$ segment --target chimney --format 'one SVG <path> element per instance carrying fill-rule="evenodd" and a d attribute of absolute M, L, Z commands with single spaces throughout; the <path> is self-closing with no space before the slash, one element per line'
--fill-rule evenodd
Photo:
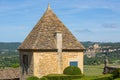
<path fill-rule="evenodd" d="M 56 43 L 58 51 L 58 52 L 62 52 L 62 33 L 60 31 L 56 31 Z"/>
<path fill-rule="evenodd" d="M 56 31 L 56 43 L 58 54 L 58 73 L 61 74 L 62 74 L 62 33 L 60 31 Z"/>

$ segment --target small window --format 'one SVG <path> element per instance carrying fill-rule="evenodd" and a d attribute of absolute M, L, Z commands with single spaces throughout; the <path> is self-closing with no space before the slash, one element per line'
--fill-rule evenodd
<path fill-rule="evenodd" d="M 78 61 L 70 61 L 70 66 L 78 66 Z"/>

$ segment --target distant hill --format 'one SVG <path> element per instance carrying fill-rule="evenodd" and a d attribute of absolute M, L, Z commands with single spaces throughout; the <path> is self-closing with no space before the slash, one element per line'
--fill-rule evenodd
<path fill-rule="evenodd" d="M 97 43 L 101 46 L 111 46 L 115 48 L 116 47 L 120 47 L 120 42 L 93 42 L 87 41 L 85 42 L 81 42 L 81 43 L 85 48 L 89 48 L 88 47 L 93 45 L 93 44 Z M 19 46 L 21 43 L 19 42 L 0 42 L 0 50 L 8 49 L 9 50 L 16 50 Z"/>
<path fill-rule="evenodd" d="M 120 42 L 108 42 L 106 43 L 100 43 L 100 46 L 109 46 L 111 48 L 120 48 Z"/>
<path fill-rule="evenodd" d="M 87 48 L 90 46 L 92 46 L 96 43 L 100 45 L 101 47 L 106 46 L 108 46 L 114 48 L 120 48 L 120 42 L 92 42 L 88 41 L 86 42 L 81 42 L 81 45 L 82 43 L 84 47 Z"/>
<path fill-rule="evenodd" d="M 89 41 L 85 42 L 81 42 L 82 45 L 86 48 L 87 48 L 95 43 L 96 42 L 92 42 Z"/>
<path fill-rule="evenodd" d="M 9 67 L 13 67 L 15 65 L 19 66 L 19 54 L 17 50 L 17 49 L 21 43 L 17 42 L 8 42 L 10 43 L 6 42 L 0 42 L 0 70 L 2 68 Z"/>
<path fill-rule="evenodd" d="M 17 42 L 9 42 L 11 43 L 5 42 L 0 42 L 0 50 L 6 50 L 4 49 L 11 50 L 16 50 L 19 46 L 21 43 Z"/>

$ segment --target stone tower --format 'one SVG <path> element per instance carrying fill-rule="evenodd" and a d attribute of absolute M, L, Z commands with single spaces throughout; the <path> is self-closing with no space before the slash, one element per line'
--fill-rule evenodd
<path fill-rule="evenodd" d="M 56 15 L 52 10 L 49 5 L 47 9 L 44 14 L 38 22 L 33 29 L 26 38 L 23 42 L 19 47 L 20 58 L 21 76 L 21 80 L 27 79 L 26 78 L 27 76 L 31 76 L 33 75 L 39 77 L 41 77 L 48 74 L 62 74 L 63 70 L 68 66 L 78 66 L 81 70 L 83 73 L 83 54 L 84 48 L 81 44 L 81 43 L 77 41 L 77 40 L 72 34 L 65 26 Z"/>

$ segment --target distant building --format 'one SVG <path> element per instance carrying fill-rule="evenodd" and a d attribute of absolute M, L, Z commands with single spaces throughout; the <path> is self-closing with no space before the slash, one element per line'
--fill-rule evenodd
<path fill-rule="evenodd" d="M 101 50 L 101 46 L 100 48 L 99 44 L 95 43 L 94 45 L 90 46 L 87 48 L 85 53 L 89 58 L 97 56 L 96 55 L 96 53 L 101 52 L 103 52 Z"/>
<path fill-rule="evenodd" d="M 19 49 L 20 55 L 21 79 L 22 80 L 26 79 L 27 76 L 31 76 L 33 75 L 39 77 L 41 77 L 45 75 L 52 74 L 62 74 L 63 70 L 68 66 L 78 66 L 81 70 L 83 74 L 83 54 L 84 48 L 81 44 L 72 34 L 58 18 L 55 14 L 50 7 L 49 5 L 46 11 L 42 17 L 38 22 L 30 33 L 24 41 L 20 46 Z"/>
<path fill-rule="evenodd" d="M 99 44 L 95 43 L 93 46 L 94 49 L 96 49 L 100 48 Z"/>
<path fill-rule="evenodd" d="M 86 47 L 85 55 L 87 55 L 87 57 L 92 58 L 90 57 L 95 57 L 96 55 L 96 53 L 109 53 L 113 52 L 118 51 L 120 50 L 119 46 L 115 47 L 108 45 L 104 45 L 100 46 L 100 45 L 96 43 L 92 45 L 90 45 L 87 49 Z"/>

